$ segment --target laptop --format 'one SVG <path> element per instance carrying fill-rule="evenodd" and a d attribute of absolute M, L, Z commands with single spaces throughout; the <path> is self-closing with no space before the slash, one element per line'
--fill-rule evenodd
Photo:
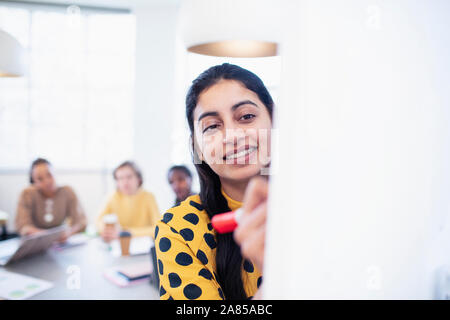
<path fill-rule="evenodd" d="M 61 226 L 53 228 L 28 236 L 7 240 L 0 242 L 0 266 L 4 266 L 26 257 L 48 249 L 54 242 L 58 240 L 63 233 L 68 228 L 65 226 Z"/>

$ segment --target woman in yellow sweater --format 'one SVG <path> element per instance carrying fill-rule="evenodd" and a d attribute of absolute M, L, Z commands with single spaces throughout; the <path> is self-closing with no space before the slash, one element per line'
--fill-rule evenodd
<path fill-rule="evenodd" d="M 142 189 L 143 180 L 141 172 L 135 163 L 130 161 L 126 161 L 117 167 L 113 172 L 113 176 L 116 182 L 117 188 L 116 192 L 111 196 L 102 212 L 97 219 L 97 227 L 103 239 L 108 242 L 118 238 L 120 231 L 127 231 L 131 232 L 132 236 L 154 236 L 154 228 L 157 221 L 160 217 L 158 206 L 153 194 Z M 114 227 L 106 226 L 103 220 L 106 214 L 115 214 L 118 219 L 118 226 Z"/>
<path fill-rule="evenodd" d="M 260 295 L 259 291 L 262 281 L 267 190 L 267 184 L 261 176 L 266 175 L 270 160 L 270 135 L 272 124 L 273 101 L 262 81 L 253 73 L 235 65 L 223 64 L 207 70 L 194 80 L 186 99 L 186 114 L 191 133 L 193 155 L 200 182 L 200 194 L 191 196 L 184 201 L 165 212 L 155 229 L 155 243 L 160 284 L 160 299 L 246 299 Z M 215 215 L 242 207 L 244 211 L 236 234 L 219 234 L 212 228 L 211 218 Z"/>

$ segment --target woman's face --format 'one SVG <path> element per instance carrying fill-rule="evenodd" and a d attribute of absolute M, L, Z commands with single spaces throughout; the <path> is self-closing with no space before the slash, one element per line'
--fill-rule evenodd
<path fill-rule="evenodd" d="M 180 170 L 173 170 L 169 172 L 168 177 L 169 183 L 175 193 L 178 200 L 183 201 L 190 194 L 191 190 L 192 179 L 182 171 Z"/>
<path fill-rule="evenodd" d="M 140 181 L 134 170 L 128 166 L 124 166 L 124 167 L 117 169 L 115 173 L 115 178 L 117 187 L 120 192 L 127 195 L 133 195 L 138 191 L 139 187 Z"/>
<path fill-rule="evenodd" d="M 201 160 L 205 161 L 221 179 L 235 180 L 246 180 L 260 173 L 262 168 L 268 165 L 270 158 L 270 136 L 272 124 L 270 116 L 266 107 L 259 99 L 256 93 L 248 89 L 239 81 L 231 80 L 222 80 L 201 93 L 193 115 L 194 127 L 194 144 Z"/>
<path fill-rule="evenodd" d="M 42 163 L 37 165 L 33 168 L 31 173 L 34 186 L 46 196 L 51 197 L 56 189 L 56 185 L 55 180 L 53 176 L 52 169 L 48 164 Z"/>

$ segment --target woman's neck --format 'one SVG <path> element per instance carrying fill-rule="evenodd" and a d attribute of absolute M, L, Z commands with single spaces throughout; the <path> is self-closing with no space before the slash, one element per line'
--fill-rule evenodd
<path fill-rule="evenodd" d="M 237 181 L 230 181 L 225 179 L 221 179 L 221 181 L 222 187 L 225 193 L 232 199 L 241 202 L 243 201 L 246 188 L 248 184 L 249 180 Z"/>
<path fill-rule="evenodd" d="M 38 190 L 41 194 L 43 198 L 47 199 L 52 198 L 56 195 L 57 188 L 56 186 L 51 190 L 44 190 L 38 189 Z"/>
<path fill-rule="evenodd" d="M 130 192 L 125 192 L 119 189 L 118 188 L 118 192 L 125 196 L 132 197 L 138 194 L 141 190 L 140 186 L 139 188 Z"/>

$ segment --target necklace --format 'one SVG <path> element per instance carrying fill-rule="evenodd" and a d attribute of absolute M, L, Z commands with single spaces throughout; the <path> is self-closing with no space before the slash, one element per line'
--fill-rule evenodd
<path fill-rule="evenodd" d="M 44 220 L 46 223 L 50 223 L 54 220 L 53 209 L 53 200 L 51 199 L 46 199 L 45 202 L 45 212 L 46 212 L 44 216 Z"/>

